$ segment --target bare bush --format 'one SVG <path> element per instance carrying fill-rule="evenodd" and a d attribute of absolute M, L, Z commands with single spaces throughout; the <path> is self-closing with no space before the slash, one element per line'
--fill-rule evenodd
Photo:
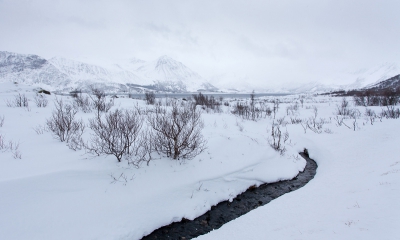
<path fill-rule="evenodd" d="M 24 95 L 26 94 L 22 94 L 18 93 L 18 95 L 15 95 L 14 102 L 16 107 L 28 107 L 28 98 Z"/>
<path fill-rule="evenodd" d="M 7 150 L 8 148 L 8 147 L 5 141 L 5 137 L 1 134 L 0 135 L 0 150 L 3 151 Z"/>
<path fill-rule="evenodd" d="M 394 106 L 385 106 L 387 107 L 386 111 L 385 109 L 382 109 L 382 111 L 380 115 L 383 117 L 387 118 L 391 118 L 396 119 L 400 117 L 400 111 L 398 107 L 396 110 Z"/>
<path fill-rule="evenodd" d="M 337 113 L 337 115 L 348 116 L 351 114 L 351 110 L 349 104 L 349 103 L 346 98 L 342 98 L 342 101 L 340 105 L 336 105 L 337 107 L 336 115 Z"/>
<path fill-rule="evenodd" d="M 287 106 L 286 111 L 287 115 L 295 115 L 297 112 L 299 107 L 298 106 L 297 102 L 293 105 L 291 105 Z"/>
<path fill-rule="evenodd" d="M 35 103 L 37 107 L 46 107 L 48 105 L 48 101 L 45 95 L 43 94 L 37 93 L 35 97 L 34 98 Z"/>
<path fill-rule="evenodd" d="M 21 159 L 22 157 L 21 153 L 19 149 L 20 144 L 18 143 L 20 142 L 15 142 L 9 141 L 9 147 L 8 147 L 11 152 L 14 159 Z"/>
<path fill-rule="evenodd" d="M 232 113 L 241 117 L 244 119 L 256 121 L 256 120 L 264 117 L 270 116 L 272 111 L 271 110 L 268 105 L 262 102 L 257 103 L 253 100 L 255 99 L 250 98 L 250 104 L 246 104 L 248 103 L 246 102 L 243 103 L 238 101 L 233 107 Z"/>
<path fill-rule="evenodd" d="M 48 131 L 48 128 L 45 126 L 39 125 L 33 128 L 33 129 L 36 133 L 36 134 L 40 135 L 43 134 L 43 133 Z"/>
<path fill-rule="evenodd" d="M 74 92 L 72 95 L 74 102 L 73 103 L 76 108 L 81 109 L 84 113 L 88 113 L 92 111 L 92 106 L 90 102 L 89 98 L 87 95 L 85 96 L 80 92 Z"/>
<path fill-rule="evenodd" d="M 223 111 L 221 109 L 222 100 L 218 101 L 214 96 L 208 96 L 204 95 L 201 93 L 200 93 L 196 95 L 193 95 L 194 103 L 195 105 L 199 105 L 203 107 L 203 109 L 207 110 L 210 109 L 214 111 L 215 112 L 219 112 Z"/>
<path fill-rule="evenodd" d="M 285 120 L 285 117 L 281 117 L 283 118 L 277 118 L 276 120 L 277 124 L 282 126 L 285 127 L 287 123 Z"/>
<path fill-rule="evenodd" d="M 19 142 L 17 142 L 9 141 L 8 144 L 7 144 L 4 136 L 0 134 L 0 151 L 7 152 L 5 151 L 9 151 L 11 152 L 14 159 L 20 159 L 22 158 L 21 153 L 19 149 Z"/>
<path fill-rule="evenodd" d="M 25 95 L 25 94 L 18 93 L 17 95 L 14 95 L 14 99 L 12 100 L 6 100 L 6 105 L 9 107 L 28 107 L 28 99 Z"/>
<path fill-rule="evenodd" d="M 2 116 L 0 116 L 0 127 L 2 127 L 4 123 L 5 118 L 4 115 Z"/>
<path fill-rule="evenodd" d="M 369 121 L 372 126 L 374 122 L 376 117 L 376 113 L 371 109 L 366 108 L 365 111 L 364 116 L 365 114 L 365 116 Z"/>
<path fill-rule="evenodd" d="M 273 104 L 273 109 L 274 117 L 273 117 L 275 120 L 276 114 L 277 113 L 279 109 L 279 105 L 280 103 L 279 99 L 275 99 L 273 102 L 274 106 Z"/>
<path fill-rule="evenodd" d="M 336 123 L 337 128 L 338 127 L 343 125 L 350 129 L 351 128 L 347 125 L 346 124 L 344 121 L 344 116 L 338 116 L 340 115 L 336 116 L 335 117 L 334 119 Z"/>
<path fill-rule="evenodd" d="M 126 110 L 124 111 L 117 109 L 116 110 L 105 114 L 104 119 L 101 115 L 97 115 L 94 118 L 89 120 L 89 126 L 93 131 L 92 137 L 89 145 L 86 146 L 87 150 L 92 153 L 99 155 L 114 155 L 120 163 L 124 156 L 132 156 L 136 155 L 137 147 L 137 141 L 139 137 L 141 128 L 142 128 L 143 119 L 137 111 L 133 110 Z"/>
<path fill-rule="evenodd" d="M 55 138 L 60 140 L 62 142 L 68 142 L 72 138 L 80 138 L 84 132 L 85 126 L 83 120 L 75 120 L 75 116 L 78 111 L 71 105 L 63 103 L 62 99 L 57 99 L 56 97 L 55 104 L 56 109 L 52 112 L 52 116 L 48 119 L 47 118 L 46 124 L 49 130 L 54 134 Z"/>
<path fill-rule="evenodd" d="M 358 126 L 357 125 L 357 119 L 361 116 L 361 112 L 357 109 L 352 109 L 351 113 L 350 114 L 350 115 L 353 119 L 353 130 L 355 131 Z"/>
<path fill-rule="evenodd" d="M 293 117 L 295 118 L 290 117 L 291 123 L 292 124 L 300 124 L 302 121 L 302 119 L 298 118 Z"/>
<path fill-rule="evenodd" d="M 94 96 L 89 95 L 92 100 L 92 105 L 93 109 L 97 112 L 97 115 L 100 115 L 101 112 L 108 112 L 114 104 L 112 97 L 107 103 L 107 99 L 104 91 L 96 88 L 92 88 L 92 95 Z"/>
<path fill-rule="evenodd" d="M 275 150 L 279 152 L 283 155 L 286 150 L 283 143 L 282 142 L 283 139 L 286 143 L 287 138 L 288 140 L 289 135 L 286 130 L 286 133 L 282 133 L 280 126 L 274 123 L 273 123 L 271 127 L 271 138 L 268 139 L 269 143 L 270 146 Z"/>
<path fill-rule="evenodd" d="M 145 95 L 145 100 L 147 104 L 152 105 L 155 103 L 155 93 L 153 92 L 146 92 Z"/>
<path fill-rule="evenodd" d="M 157 151 L 174 159 L 191 159 L 201 153 L 205 148 L 206 142 L 203 138 L 201 131 L 204 126 L 204 124 L 201 118 L 201 112 L 195 105 L 189 104 L 184 104 L 180 107 L 176 101 L 171 103 L 172 109 L 164 108 L 156 105 L 154 113 L 148 115 L 147 119 L 150 126 L 154 132 L 154 136 L 153 143 Z"/>

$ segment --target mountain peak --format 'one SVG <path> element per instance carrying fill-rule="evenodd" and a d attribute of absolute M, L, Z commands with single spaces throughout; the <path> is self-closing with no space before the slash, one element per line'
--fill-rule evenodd
<path fill-rule="evenodd" d="M 164 56 L 159 57 L 157 61 L 157 66 L 162 65 L 179 65 L 183 64 L 166 55 L 162 55 Z"/>

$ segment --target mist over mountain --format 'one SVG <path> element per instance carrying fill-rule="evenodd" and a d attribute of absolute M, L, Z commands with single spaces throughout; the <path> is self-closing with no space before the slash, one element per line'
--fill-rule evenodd
<path fill-rule="evenodd" d="M 55 57 L 48 60 L 36 55 L 21 54 L 6 52 L 0 52 L 0 81 L 8 81 L 49 88 L 53 90 L 64 91 L 70 91 L 78 89 L 83 90 L 89 90 L 93 85 L 104 89 L 108 91 L 119 92 L 123 92 L 151 90 L 171 92 L 215 91 L 217 88 L 180 62 L 177 61 L 167 56 L 163 56 L 154 61 L 148 62 L 137 59 L 132 59 L 125 63 L 115 64 L 111 67 L 105 67 L 81 62 L 59 57 Z"/>
<path fill-rule="evenodd" d="M 307 83 L 301 83 L 294 81 L 290 83 L 270 85 L 267 81 L 263 83 L 252 83 L 251 79 L 245 76 L 238 76 L 233 73 L 229 73 L 211 78 L 208 80 L 182 63 L 168 56 L 164 55 L 153 61 L 149 61 L 133 58 L 104 66 L 77 61 L 60 57 L 55 57 L 48 59 L 32 54 L 22 54 L 0 51 L 0 81 L 7 81 L 28 84 L 56 91 L 66 92 L 76 90 L 88 91 L 93 86 L 98 87 L 110 92 L 141 92 L 149 90 L 163 92 L 194 92 L 198 91 L 209 92 L 249 92 L 254 91 L 268 93 L 311 93 L 358 89 L 372 85 L 397 75 L 400 73 L 400 68 L 395 63 L 386 63 L 376 67 L 339 73 L 334 76 L 326 76 L 320 81 L 311 81 Z M 335 84 L 323 84 L 319 82 L 332 82 Z M 347 84 L 336 84 L 336 82 L 345 83 Z"/>

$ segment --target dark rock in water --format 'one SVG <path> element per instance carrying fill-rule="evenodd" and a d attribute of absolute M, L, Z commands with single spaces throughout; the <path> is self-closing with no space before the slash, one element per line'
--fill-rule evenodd
<path fill-rule="evenodd" d="M 143 240 L 156 239 L 191 239 L 207 233 L 214 229 L 218 229 L 224 224 L 258 207 L 266 204 L 284 194 L 298 189 L 307 184 L 316 174 L 317 165 L 314 160 L 310 159 L 308 156 L 308 150 L 304 148 L 304 152 L 299 154 L 308 162 L 303 172 L 299 173 L 296 177 L 291 180 L 282 181 L 273 183 L 269 183 L 261 185 L 257 188 L 251 186 L 248 190 L 234 198 L 232 202 L 226 201 L 221 202 L 215 206 L 211 207 L 211 210 L 191 221 L 184 219 L 180 222 L 175 222 L 154 231 L 150 234 L 142 238 Z"/>

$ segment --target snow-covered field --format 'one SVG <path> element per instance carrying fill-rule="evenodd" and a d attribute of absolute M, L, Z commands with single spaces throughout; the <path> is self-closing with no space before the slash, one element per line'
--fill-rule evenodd
<path fill-rule="evenodd" d="M 3 82 L 0 86 L 0 122 L 4 118 L 0 133 L 6 147 L 0 150 L 0 239 L 139 239 L 159 227 L 184 218 L 192 219 L 200 215 L 222 200 L 231 199 L 252 185 L 292 178 L 304 168 L 305 161 L 296 154 L 306 148 L 319 167 L 315 178 L 303 188 L 285 195 L 225 225 L 220 229 L 198 238 L 201 239 L 338 239 L 371 238 L 396 239 L 399 235 L 400 218 L 399 185 L 400 176 L 399 139 L 398 132 L 400 120 L 376 118 L 372 125 L 363 115 L 365 109 L 358 107 L 362 115 L 357 119 L 355 131 L 352 124 L 354 119 L 344 119 L 346 125 L 338 126 L 334 112 L 341 99 L 325 97 L 306 97 L 302 107 L 287 116 L 286 107 L 299 100 L 299 96 L 282 97 L 276 119 L 285 116 L 286 126 L 280 126 L 283 132 L 288 132 L 289 138 L 284 144 L 286 152 L 282 155 L 270 147 L 272 116 L 252 121 L 242 119 L 230 113 L 229 108 L 224 105 L 222 113 L 203 113 L 204 127 L 203 134 L 207 142 L 207 149 L 192 160 L 174 160 L 164 157 L 159 157 L 152 160 L 149 165 L 143 164 L 138 169 L 125 162 L 118 163 L 114 156 L 94 156 L 82 150 L 74 151 L 68 148 L 66 144 L 55 139 L 49 131 L 40 131 L 52 113 L 54 95 L 48 96 L 49 104 L 46 108 L 38 108 L 33 101 L 35 94 L 32 88 Z M 317 133 L 305 129 L 299 124 L 291 124 L 290 118 L 306 119 L 314 115 L 317 108 L 317 119 L 326 119 Z M 142 100 L 116 98 L 114 108 L 151 107 Z M 29 108 L 7 107 L 7 102 L 13 99 L 17 92 L 23 93 L 30 99 Z M 76 116 L 87 122 L 95 114 L 79 112 Z M 92 130 L 87 126 L 83 138 L 88 141 Z M 381 107 L 368 107 L 379 113 Z M 63 97 L 64 101 L 71 102 L 73 98 Z M 10 150 L 9 141 L 14 144 Z M 267 103 L 272 109 L 273 103 Z"/>

